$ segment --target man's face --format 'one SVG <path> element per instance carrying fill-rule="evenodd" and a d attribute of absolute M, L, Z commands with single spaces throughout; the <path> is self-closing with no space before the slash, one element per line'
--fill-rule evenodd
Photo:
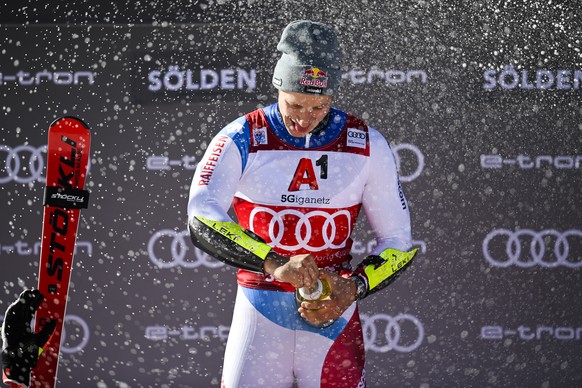
<path fill-rule="evenodd" d="M 287 92 L 279 90 L 278 102 L 280 111 L 285 125 L 290 134 L 296 137 L 304 137 L 309 133 L 314 130 L 319 123 L 325 118 L 331 107 L 333 96 L 328 96 L 312 95 L 301 93 L 291 92 Z"/>

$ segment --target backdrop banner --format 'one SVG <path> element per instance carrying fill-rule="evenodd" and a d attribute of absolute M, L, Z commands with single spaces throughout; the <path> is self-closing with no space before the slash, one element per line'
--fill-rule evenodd
<path fill-rule="evenodd" d="M 464 7 L 449 11 L 419 3 L 411 17 L 403 5 L 362 14 L 328 13 L 321 7 L 316 18 L 336 24 L 345 53 L 342 84 L 335 106 L 361 117 L 385 135 L 394 151 L 411 211 L 414 245 L 420 248 L 415 264 L 392 285 L 361 302 L 367 353 L 367 374 L 369 387 L 557 387 L 582 385 L 582 119 L 582 62 L 579 31 L 557 14 L 547 14 L 535 29 L 535 19 L 500 23 L 492 9 Z M 238 116 L 276 101 L 271 75 L 277 58 L 276 44 L 287 19 L 253 23 L 240 19 L 223 23 L 0 24 L 0 273 L 2 314 L 23 289 L 37 286 L 48 124 L 58 117 L 73 114 L 87 123 L 92 131 L 91 161 L 86 187 L 91 193 L 90 207 L 82 211 L 71 281 L 57 386 L 218 387 L 236 289 L 235 270 L 193 247 L 188 237 L 186 208 L 189 186 L 196 166 L 213 135 Z M 364 216 L 355 229 L 354 264 L 370 253 L 376 243 Z M 292 18 L 310 18 L 309 12 L 302 8 Z"/>

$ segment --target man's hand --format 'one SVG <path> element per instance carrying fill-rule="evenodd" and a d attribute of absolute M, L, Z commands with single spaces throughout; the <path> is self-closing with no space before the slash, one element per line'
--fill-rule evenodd
<path fill-rule="evenodd" d="M 31 368 L 35 368 L 40 353 L 55 329 L 57 321 L 53 320 L 49 321 L 37 334 L 32 331 L 31 322 L 33 315 L 44 299 L 43 295 L 37 290 L 25 290 L 20 294 L 19 299 L 10 305 L 7 310 L 1 332 L 3 344 L 2 355 L 2 375 L 4 383 L 17 383 L 22 385 L 29 386 Z"/>
<path fill-rule="evenodd" d="M 311 287 L 316 281 L 319 275 L 319 270 L 313 257 L 308 254 L 297 255 L 287 258 L 277 255 L 273 255 L 270 253 L 265 261 L 264 268 L 266 273 L 271 274 L 278 280 L 280 281 L 289 283 L 296 288 L 307 287 Z"/>
<path fill-rule="evenodd" d="M 320 277 L 323 281 L 327 281 L 330 285 L 331 289 L 331 294 L 329 298 L 324 300 L 309 302 L 303 301 L 298 311 L 302 317 L 315 326 L 324 326 L 331 323 L 340 317 L 344 312 L 356 299 L 356 285 L 352 280 L 344 278 L 334 273 L 324 270 L 320 270 Z"/>

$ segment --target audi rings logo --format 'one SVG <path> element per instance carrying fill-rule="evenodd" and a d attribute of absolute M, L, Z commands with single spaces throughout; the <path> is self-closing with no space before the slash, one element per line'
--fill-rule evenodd
<path fill-rule="evenodd" d="M 425 334 L 423 325 L 418 318 L 412 315 L 404 313 L 399 314 L 394 317 L 381 313 L 369 316 L 361 313 L 362 328 L 366 349 L 379 353 L 385 353 L 391 350 L 404 353 L 416 350 L 421 344 L 424 338 Z"/>
<path fill-rule="evenodd" d="M 47 150 L 47 146 L 34 147 L 29 145 L 20 145 L 13 148 L 0 143 L 0 184 L 4 184 L 12 181 L 24 184 L 37 180 L 43 182 L 45 181 L 45 176 L 43 175 Z"/>
<path fill-rule="evenodd" d="M 303 213 L 294 209 L 286 209 L 279 211 L 264 207 L 256 207 L 250 213 L 249 220 L 250 230 L 260 235 L 255 218 L 262 218 L 271 217 L 268 226 L 269 245 L 276 246 L 289 251 L 297 250 L 301 248 L 316 252 L 331 248 L 335 249 L 344 248 L 351 232 L 351 213 L 347 210 L 341 210 L 331 214 L 320 210 Z M 289 225 L 294 225 L 294 237 L 285 234 L 285 230 L 292 226 Z"/>
<path fill-rule="evenodd" d="M 538 265 L 544 267 L 551 268 L 561 266 L 576 268 L 582 267 L 582 230 L 570 229 L 563 232 L 551 229 L 539 231 L 528 229 L 513 231 L 505 229 L 496 229 L 487 235 L 483 242 L 483 254 L 487 261 L 495 267 L 508 267 L 512 265 L 525 268 Z"/>
<path fill-rule="evenodd" d="M 221 262 L 211 258 L 211 256 L 189 244 L 189 233 L 187 229 L 179 232 L 169 229 L 163 229 L 153 234 L 148 242 L 147 249 L 150 260 L 160 268 L 165 269 L 175 267 L 179 265 L 185 268 L 196 268 L 202 266 L 213 268 L 217 268 L 225 265 Z"/>
<path fill-rule="evenodd" d="M 403 182 L 410 182 L 419 177 L 423 170 L 425 165 L 424 156 L 419 148 L 412 144 L 404 143 L 394 146 L 393 149 L 398 169 L 400 173 L 400 180 Z M 411 171 L 411 166 L 410 157 L 405 155 L 410 153 L 414 154 L 414 161 L 412 161 L 412 165 L 417 167 Z M 403 165 L 406 167 L 403 167 L 402 159 L 408 161 Z"/>
<path fill-rule="evenodd" d="M 350 129 L 347 134 L 348 138 L 349 137 L 360 139 L 366 139 L 366 133 L 362 131 L 357 131 L 356 133 L 356 130 Z"/>
<path fill-rule="evenodd" d="M 90 336 L 89 328 L 86 322 L 78 316 L 74 315 L 66 315 L 65 318 L 61 338 L 62 338 L 60 350 L 64 353 L 70 354 L 82 351 L 88 343 Z"/>

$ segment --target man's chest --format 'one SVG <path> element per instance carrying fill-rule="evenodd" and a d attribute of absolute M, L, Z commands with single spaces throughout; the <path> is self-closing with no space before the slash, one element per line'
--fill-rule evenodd
<path fill-rule="evenodd" d="M 248 198 L 252 201 L 271 205 L 317 207 L 344 207 L 359 203 L 366 182 L 368 157 L 350 153 L 310 150 L 281 150 L 279 151 L 262 151 L 251 154 L 239 185 L 239 193 Z"/>

